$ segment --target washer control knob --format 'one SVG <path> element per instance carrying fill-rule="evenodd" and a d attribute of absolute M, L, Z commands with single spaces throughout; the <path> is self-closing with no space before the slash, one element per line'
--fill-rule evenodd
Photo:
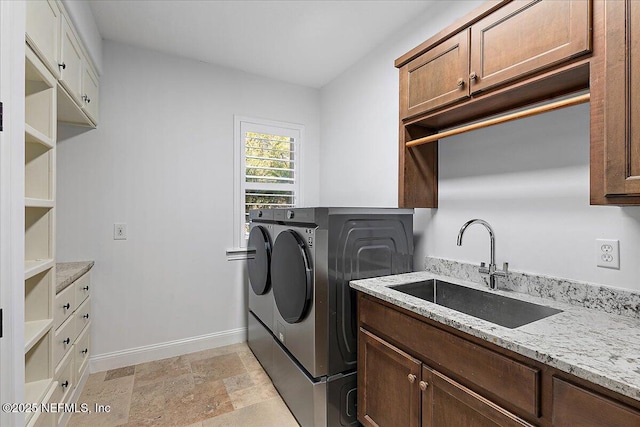
<path fill-rule="evenodd" d="M 294 217 L 294 211 L 292 210 L 288 210 L 286 214 L 287 219 L 293 219 Z"/>
<path fill-rule="evenodd" d="M 257 214 L 257 217 L 260 218 L 264 215 L 263 214 L 262 210 L 259 210 Z"/>

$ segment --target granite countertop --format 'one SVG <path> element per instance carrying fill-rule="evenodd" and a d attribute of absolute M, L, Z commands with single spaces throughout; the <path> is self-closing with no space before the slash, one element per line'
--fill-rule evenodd
<path fill-rule="evenodd" d="M 56 294 L 58 294 L 91 269 L 94 265 L 94 261 L 83 261 L 79 262 L 72 262 L 56 263 Z"/>
<path fill-rule="evenodd" d="M 491 291 L 483 285 L 426 271 L 352 281 L 350 285 L 355 289 L 497 345 L 632 398 L 640 401 L 640 319 L 612 314 L 517 292 L 500 290 Z M 387 286 L 431 279 L 439 279 L 529 302 L 546 305 L 563 310 L 563 312 L 514 329 L 506 328 L 388 288 Z"/>

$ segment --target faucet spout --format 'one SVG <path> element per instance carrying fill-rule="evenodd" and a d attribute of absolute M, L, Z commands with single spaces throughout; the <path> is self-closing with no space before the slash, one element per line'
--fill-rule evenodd
<path fill-rule="evenodd" d="M 495 235 L 491 226 L 485 221 L 481 219 L 473 219 L 466 222 L 460 229 L 457 238 L 457 246 L 461 246 L 464 233 L 469 226 L 476 223 L 484 226 L 488 231 L 490 239 L 490 263 L 487 269 L 483 261 L 478 271 L 482 274 L 489 274 L 489 285 L 490 289 L 497 289 L 496 280 L 495 276 L 506 276 L 508 273 L 508 264 L 504 262 L 504 269 L 500 271 L 496 269 L 495 258 Z"/>
<path fill-rule="evenodd" d="M 480 224 L 484 226 L 487 230 L 489 234 L 490 238 L 490 265 L 495 265 L 495 235 L 493 230 L 489 223 L 481 219 L 471 219 L 464 224 L 459 231 L 457 239 L 457 246 L 462 246 L 462 241 L 463 235 L 465 231 L 470 225 L 475 224 Z"/>

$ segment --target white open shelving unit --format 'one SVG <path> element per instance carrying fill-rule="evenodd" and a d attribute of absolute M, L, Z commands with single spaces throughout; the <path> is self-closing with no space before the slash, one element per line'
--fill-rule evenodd
<path fill-rule="evenodd" d="M 57 115 L 57 82 L 55 78 L 34 52 L 27 45 L 25 59 L 25 274 L 24 293 L 25 317 L 25 402 L 34 403 L 47 402 L 55 390 L 53 354 L 53 309 L 55 285 L 55 182 Z M 34 414 L 26 413 L 27 425 L 51 425 L 54 418 L 45 413 Z"/>

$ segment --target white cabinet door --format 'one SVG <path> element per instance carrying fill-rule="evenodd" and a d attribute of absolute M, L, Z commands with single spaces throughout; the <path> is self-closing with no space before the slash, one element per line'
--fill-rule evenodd
<path fill-rule="evenodd" d="M 85 62 L 83 79 L 83 109 L 89 118 L 97 125 L 98 120 L 98 107 L 99 85 L 98 79 L 96 74 L 86 60 Z"/>
<path fill-rule="evenodd" d="M 58 63 L 59 55 L 61 15 L 60 11 L 56 2 L 52 0 L 30 0 L 26 2 L 26 38 L 28 43 L 54 75 L 58 79 L 60 75 Z"/>
<path fill-rule="evenodd" d="M 83 64 L 84 56 L 80 47 L 78 40 L 67 19 L 63 16 L 62 21 L 60 67 L 60 82 L 79 105 L 83 105 L 82 96 L 82 84 Z"/>

